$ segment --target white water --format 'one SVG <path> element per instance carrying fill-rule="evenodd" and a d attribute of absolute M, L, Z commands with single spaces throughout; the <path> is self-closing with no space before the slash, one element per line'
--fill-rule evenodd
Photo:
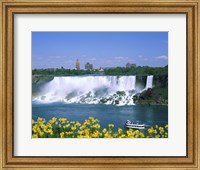
<path fill-rule="evenodd" d="M 46 103 L 55 102 L 78 103 L 96 104 L 101 103 L 107 104 L 124 105 L 134 105 L 133 100 L 133 96 L 136 92 L 136 76 L 74 76 L 68 77 L 56 77 L 51 81 L 47 83 L 41 88 L 38 96 L 33 99 L 33 101 L 45 102 Z M 148 76 L 147 81 L 146 88 L 151 88 L 153 81 L 153 76 Z"/>
<path fill-rule="evenodd" d="M 146 85 L 146 89 L 145 87 L 146 91 L 148 88 L 152 88 L 153 86 L 153 75 L 149 75 L 151 76 L 147 76 Z"/>

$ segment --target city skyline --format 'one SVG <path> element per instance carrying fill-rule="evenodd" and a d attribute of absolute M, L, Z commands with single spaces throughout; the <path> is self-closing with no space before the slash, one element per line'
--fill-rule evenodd
<path fill-rule="evenodd" d="M 126 63 L 133 63 L 138 66 L 142 66 L 161 67 L 168 65 L 168 32 L 32 32 L 32 69 L 38 68 L 62 68 L 71 69 L 75 68 L 75 63 L 78 58 L 80 62 L 80 69 L 84 69 L 86 63 L 91 63 L 94 68 L 107 67 L 126 67 Z"/>

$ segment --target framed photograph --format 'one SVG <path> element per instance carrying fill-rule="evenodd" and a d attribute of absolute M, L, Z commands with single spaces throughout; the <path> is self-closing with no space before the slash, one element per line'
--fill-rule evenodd
<path fill-rule="evenodd" d="M 168 138 L 168 53 L 168 32 L 32 32 L 32 134 L 32 138 Z M 137 55 L 140 50 L 141 53 L 144 49 L 148 50 L 146 58 L 142 55 Z M 162 50 L 154 54 L 153 48 L 157 49 L 158 45 Z M 76 54 L 77 47 L 81 49 Z M 148 51 L 149 43 L 152 47 Z M 50 54 L 59 54 L 55 56 Z M 48 52 L 49 54 L 43 54 Z"/>
<path fill-rule="evenodd" d="M 50 169 L 80 169 L 84 168 L 101 169 L 123 168 L 128 169 L 143 169 L 151 167 L 151 169 L 199 169 L 199 115 L 199 61 L 199 0 L 189 1 L 183 1 L 173 0 L 168 2 L 164 1 L 106 1 L 66 1 L 62 0 L 48 1 L 7 0 L 0 2 L 0 6 L 2 10 L 0 23 L 1 25 L 0 68 L 0 101 L 1 131 L 0 135 L 1 169 L 18 169 L 22 168 L 35 169 L 45 168 Z"/>

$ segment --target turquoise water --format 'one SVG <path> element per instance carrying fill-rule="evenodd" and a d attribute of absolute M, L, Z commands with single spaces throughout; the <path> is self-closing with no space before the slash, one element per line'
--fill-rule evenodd
<path fill-rule="evenodd" d="M 157 124 L 160 125 L 166 125 L 168 122 L 168 106 L 152 105 L 151 106 L 147 105 L 143 105 L 121 106 L 110 105 L 98 104 L 72 104 L 58 103 L 40 104 L 32 102 L 32 118 L 36 121 L 38 117 L 42 117 L 47 120 L 51 119 L 53 117 L 59 118 L 64 117 L 71 121 L 78 121 L 82 123 L 83 123 L 86 118 L 87 120 L 89 116 L 91 116 L 100 120 L 101 129 L 102 129 L 112 122 L 115 126 L 115 129 L 119 128 L 117 127 L 124 128 L 125 121 L 128 119 L 132 121 L 139 121 L 146 124 L 148 126 L 152 126 Z"/>

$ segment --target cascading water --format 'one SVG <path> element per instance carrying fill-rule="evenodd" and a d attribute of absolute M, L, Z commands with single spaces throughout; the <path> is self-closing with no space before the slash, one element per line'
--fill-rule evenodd
<path fill-rule="evenodd" d="M 147 76 L 146 85 L 145 90 L 149 89 L 147 88 L 152 88 L 153 86 L 153 75 L 149 75 L 151 76 Z"/>
<path fill-rule="evenodd" d="M 59 101 L 69 103 L 75 103 L 96 104 L 100 103 L 109 104 L 126 105 L 126 104 L 130 105 L 134 105 L 132 97 L 135 93 L 136 76 L 75 76 L 71 77 L 56 77 L 51 81 L 47 83 L 42 87 L 38 96 L 33 101 L 47 102 L 45 103 L 52 102 L 57 102 Z"/>
<path fill-rule="evenodd" d="M 51 81 L 47 83 L 40 88 L 40 91 L 37 96 L 32 100 L 34 101 L 46 103 L 55 102 L 75 103 L 94 104 L 101 104 L 101 103 L 105 104 L 126 105 L 134 105 L 133 101 L 133 97 L 136 93 L 140 93 L 149 88 L 152 88 L 153 84 L 153 75 L 149 75 L 151 76 L 147 76 L 146 87 L 142 90 L 136 92 L 136 76 L 78 76 L 60 77 L 56 77 Z"/>

